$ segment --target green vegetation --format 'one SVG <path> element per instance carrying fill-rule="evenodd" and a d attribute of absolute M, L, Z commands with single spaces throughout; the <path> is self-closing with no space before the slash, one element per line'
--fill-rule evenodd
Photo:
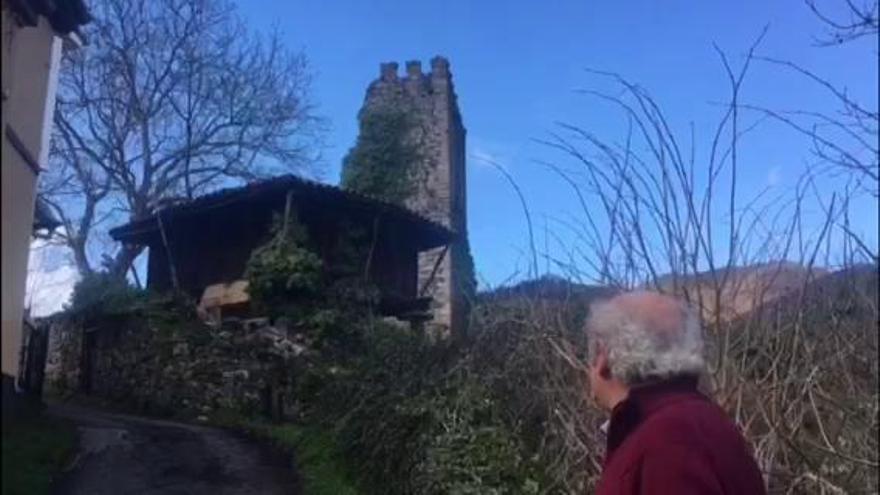
<path fill-rule="evenodd" d="M 94 272 L 84 276 L 74 287 L 70 302 L 65 308 L 66 314 L 87 319 L 92 317 L 124 314 L 144 298 L 145 292 L 132 286 L 123 278 L 118 277 L 106 272 Z"/>
<path fill-rule="evenodd" d="M 209 419 L 212 424 L 242 430 L 256 438 L 271 442 L 273 446 L 292 455 L 294 465 L 301 478 L 303 485 L 303 492 L 312 495 L 355 495 L 359 492 L 355 487 L 346 469 L 346 463 L 338 447 L 332 432 L 317 426 L 307 426 L 292 424 L 272 424 L 261 420 L 245 418 L 237 411 L 222 410 L 213 412 Z"/>
<path fill-rule="evenodd" d="M 527 454 L 516 425 L 505 421 L 502 407 L 478 374 L 473 372 L 471 358 L 466 351 L 443 343 L 432 343 L 403 328 L 385 325 L 373 325 L 363 355 L 355 358 L 349 373 L 338 373 L 334 381 L 328 384 L 323 400 L 316 404 L 316 416 L 335 419 L 339 443 L 366 492 L 395 494 L 416 493 L 429 494 L 462 493 L 537 493 L 541 485 L 541 466 Z"/>
<path fill-rule="evenodd" d="M 457 249 L 452 249 L 451 254 L 456 271 L 455 279 L 464 303 L 468 306 L 464 314 L 469 314 L 471 308 L 475 302 L 477 290 L 477 282 L 473 258 L 470 251 L 469 243 L 465 243 Z"/>
<path fill-rule="evenodd" d="M 362 492 L 389 494 L 477 494 L 538 493 L 543 485 L 543 469 L 523 443 L 519 424 L 509 421 L 491 386 L 474 367 L 478 360 L 465 349 L 442 342 L 432 342 L 408 327 L 383 322 L 374 315 L 377 292 L 367 279 L 366 254 L 357 246 L 364 246 L 362 229 L 351 229 L 335 253 L 332 273 L 316 264 L 300 262 L 314 256 L 295 222 L 287 221 L 268 244 L 255 250 L 247 268 L 253 305 L 269 309 L 271 317 L 285 319 L 288 329 L 306 336 L 314 349 L 287 370 L 296 404 L 297 425 L 274 426 L 247 422 L 244 428 L 286 446 L 294 446 L 311 493 L 340 493 L 342 465 Z M 458 281 L 472 285 L 472 278 L 465 274 Z"/>
<path fill-rule="evenodd" d="M 352 350 L 361 344 L 358 322 L 370 318 L 369 309 L 378 302 L 378 291 L 368 280 L 365 267 L 368 257 L 364 246 L 370 245 L 362 239 L 366 234 L 364 229 L 354 226 L 342 229 L 343 235 L 331 256 L 335 262 L 326 267 L 315 252 L 305 230 L 296 220 L 294 215 L 288 212 L 288 220 L 276 219 L 273 237 L 268 243 L 255 249 L 248 262 L 245 275 L 249 282 L 249 293 L 253 307 L 276 320 L 284 319 L 288 328 L 309 337 L 313 345 L 319 348 Z"/>
<path fill-rule="evenodd" d="M 369 279 L 369 229 L 359 225 L 343 230 L 346 234 L 329 256 L 333 263 L 323 264 L 289 205 L 283 217 L 276 219 L 272 238 L 253 252 L 246 269 L 252 305 L 294 334 L 307 350 L 294 360 L 273 362 L 271 381 L 294 401 L 286 412 L 296 418 L 293 423 L 272 424 L 245 418 L 256 413 L 256 405 L 227 404 L 228 411 L 214 411 L 211 422 L 241 429 L 293 452 L 308 493 L 356 493 L 401 494 L 526 494 L 547 492 L 547 464 L 534 454 L 542 440 L 540 429 L 525 430 L 510 386 L 538 369 L 507 370 L 504 363 L 486 364 L 490 356 L 472 342 L 434 342 L 408 327 L 384 321 L 374 313 L 379 294 Z M 199 354 L 204 349 L 202 340 L 215 338 L 198 320 L 191 301 L 175 297 L 144 297 L 113 281 L 100 279 L 78 286 L 72 311 L 106 311 L 110 316 L 125 308 L 157 333 L 151 344 L 160 363 L 173 363 L 179 353 Z M 456 283 L 465 284 L 468 300 L 472 296 L 474 284 L 469 252 L 459 249 L 465 271 L 456 275 Z M 156 412 L 171 403 L 176 389 L 166 384 L 162 396 L 150 400 L 150 410 Z M 111 310 L 89 294 L 102 294 L 119 303 Z M 211 371 L 207 368 L 195 370 L 196 377 Z M 178 368 L 162 365 L 163 374 Z M 485 349 L 502 348 L 488 344 Z"/>
<path fill-rule="evenodd" d="M 36 415 L 32 417 L 4 422 L 2 437 L 2 494 L 7 495 L 31 495 L 48 494 L 53 478 L 61 471 L 73 452 L 76 440 L 76 431 L 72 425 L 61 420 L 51 418 L 41 415 Z"/>
<path fill-rule="evenodd" d="M 306 247 L 307 237 L 305 231 L 288 212 L 286 217 L 275 225 L 273 238 L 266 244 L 254 250 L 248 263 L 245 275 L 249 282 L 248 290 L 256 308 L 274 316 L 290 311 L 295 307 L 314 297 L 321 285 L 322 264 L 321 259 Z"/>
<path fill-rule="evenodd" d="M 380 106 L 366 108 L 360 116 L 360 128 L 356 144 L 344 158 L 340 183 L 343 188 L 401 205 L 416 192 L 424 159 L 419 145 L 417 123 L 409 110 L 411 104 L 402 96 Z M 463 249 L 453 249 L 451 254 L 458 269 L 456 279 L 465 302 L 472 303 L 476 292 L 476 276 L 469 247 L 466 243 Z"/>
<path fill-rule="evenodd" d="M 413 193 L 421 156 L 418 143 L 414 141 L 414 123 L 405 101 L 364 110 L 359 119 L 359 134 L 355 145 L 344 158 L 342 166 L 341 184 L 343 188 L 388 201 L 400 205 Z"/>
<path fill-rule="evenodd" d="M 303 492 L 316 495 L 354 495 L 358 493 L 345 470 L 345 464 L 332 433 L 313 426 L 301 426 L 290 424 L 283 425 L 268 425 L 262 427 L 265 436 L 273 441 L 274 445 L 294 451 L 296 466 L 303 480 Z"/>

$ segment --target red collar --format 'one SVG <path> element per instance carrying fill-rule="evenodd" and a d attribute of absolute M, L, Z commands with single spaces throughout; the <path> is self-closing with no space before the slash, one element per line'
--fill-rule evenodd
<path fill-rule="evenodd" d="M 649 416 L 667 404 L 686 398 L 706 398 L 697 390 L 698 380 L 696 376 L 684 375 L 682 376 L 631 388 L 627 398 L 616 405 L 611 414 L 610 425 L 607 437 L 607 443 L 605 460 L 606 465 L 613 453 L 634 430 Z"/>

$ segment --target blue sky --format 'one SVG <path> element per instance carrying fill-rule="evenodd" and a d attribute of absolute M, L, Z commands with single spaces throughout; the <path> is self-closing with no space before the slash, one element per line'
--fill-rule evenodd
<path fill-rule="evenodd" d="M 575 90 L 608 88 L 607 81 L 583 70 L 587 68 L 616 72 L 648 89 L 663 107 L 675 130 L 684 136 L 693 121 L 698 148 L 709 144 L 709 128 L 716 123 L 729 90 L 714 42 L 737 64 L 766 24 L 770 27 L 759 53 L 793 61 L 848 87 L 849 92 L 876 108 L 877 66 L 876 38 L 838 48 L 815 48 L 814 38 L 823 34 L 823 26 L 800 1 L 687 2 L 681 1 L 586 2 L 464 1 L 439 2 L 385 1 L 332 2 L 239 1 L 246 19 L 256 29 L 280 28 L 291 47 L 304 49 L 316 74 L 314 93 L 321 114 L 329 119 L 324 180 L 336 183 L 341 159 L 356 137 L 356 115 L 369 82 L 377 77 L 379 63 L 385 61 L 428 60 L 439 53 L 449 58 L 468 137 L 468 189 L 470 241 L 481 280 L 495 285 L 525 266 L 526 228 L 515 195 L 497 171 L 480 163 L 479 157 L 491 157 L 502 163 L 522 186 L 541 232 L 545 218 L 563 216 L 576 205 L 568 189 L 536 162 L 560 157 L 534 140 L 546 137 L 557 121 L 576 124 L 610 139 L 622 139 L 623 121 L 619 110 Z M 784 126 L 766 123 L 746 139 L 741 159 L 743 192 L 769 185 L 782 190 L 791 186 L 810 157 L 804 141 Z M 824 93 L 790 73 L 766 64 L 755 64 L 743 88 L 744 101 L 777 109 L 832 110 Z M 877 209 L 869 202 L 855 222 L 876 246 Z M 746 122 L 755 121 L 756 115 L 744 115 Z M 827 2 L 832 10 L 843 2 Z"/>

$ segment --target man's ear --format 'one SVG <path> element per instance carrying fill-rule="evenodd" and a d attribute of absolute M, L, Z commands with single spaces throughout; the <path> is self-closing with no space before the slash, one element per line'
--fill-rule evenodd
<path fill-rule="evenodd" d="M 604 348 L 600 346 L 597 350 L 596 357 L 596 361 L 595 365 L 600 377 L 607 380 L 611 378 L 611 370 L 608 361 L 607 352 Z"/>

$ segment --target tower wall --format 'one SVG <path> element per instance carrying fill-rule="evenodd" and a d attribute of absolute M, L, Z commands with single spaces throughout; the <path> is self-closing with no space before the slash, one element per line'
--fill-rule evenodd
<path fill-rule="evenodd" d="M 430 295 L 432 299 L 433 320 L 426 323 L 427 331 L 434 336 L 443 338 L 465 332 L 468 305 L 463 290 L 464 278 L 460 260 L 469 255 L 467 233 L 465 151 L 466 134 L 458 107 L 448 60 L 436 56 L 431 62 L 431 71 L 424 74 L 420 61 L 407 62 L 404 76 L 398 75 L 398 63 L 382 63 L 380 69 L 380 77 L 369 86 L 362 112 L 378 105 L 404 105 L 414 119 L 413 139 L 418 145 L 421 155 L 414 192 L 407 202 L 408 207 L 423 216 L 448 227 L 457 234 L 456 241 L 445 251 L 440 248 L 421 254 L 419 262 L 419 289 L 425 288 L 423 295 Z M 433 272 L 433 281 L 426 286 Z"/>

